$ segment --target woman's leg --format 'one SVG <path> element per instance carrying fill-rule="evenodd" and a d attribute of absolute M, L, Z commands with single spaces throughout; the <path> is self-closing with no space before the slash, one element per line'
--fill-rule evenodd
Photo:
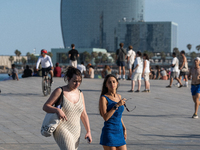
<path fill-rule="evenodd" d="M 103 145 L 104 150 L 117 150 L 116 147 L 104 146 Z"/>
<path fill-rule="evenodd" d="M 141 84 L 141 80 L 138 80 L 138 89 L 140 92 Z"/>
<path fill-rule="evenodd" d="M 117 149 L 115 150 L 127 150 L 127 149 L 126 145 L 122 145 L 124 146 L 117 147 Z"/>

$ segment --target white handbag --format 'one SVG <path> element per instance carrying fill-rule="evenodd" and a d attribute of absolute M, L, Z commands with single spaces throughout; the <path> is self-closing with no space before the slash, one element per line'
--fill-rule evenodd
<path fill-rule="evenodd" d="M 41 129 L 41 134 L 46 137 L 50 137 L 52 134 L 56 129 L 60 122 L 60 120 L 57 115 L 56 113 L 47 113 L 43 121 Z M 61 87 L 62 91 L 60 97 L 59 96 L 58 101 L 62 98 L 63 94 L 63 90 Z M 63 98 L 61 101 L 60 108 L 62 108 Z"/>

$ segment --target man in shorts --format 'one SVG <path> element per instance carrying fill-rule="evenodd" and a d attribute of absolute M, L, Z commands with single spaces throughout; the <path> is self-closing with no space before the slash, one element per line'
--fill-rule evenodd
<path fill-rule="evenodd" d="M 141 58 L 142 54 L 142 53 L 138 51 L 136 54 L 136 58 L 135 61 L 132 75 L 131 90 L 127 91 L 130 92 L 134 92 L 135 83 L 135 81 L 138 81 L 138 88 L 135 92 L 140 92 L 141 84 L 141 79 L 143 66 L 143 62 Z"/>
<path fill-rule="evenodd" d="M 180 54 L 181 54 L 182 58 L 182 64 L 180 68 L 180 74 L 179 78 L 181 82 L 182 76 L 183 76 L 185 80 L 185 85 L 183 86 L 188 87 L 188 77 L 187 77 L 189 72 L 187 59 L 185 55 L 185 51 L 183 49 Z"/>
<path fill-rule="evenodd" d="M 176 54 L 174 51 L 172 54 L 173 59 L 172 60 L 171 68 L 170 83 L 167 87 L 166 85 L 166 88 L 171 88 L 172 82 L 173 84 L 173 79 L 176 79 L 180 85 L 179 88 L 181 88 L 183 86 L 179 78 L 178 79 L 178 75 L 179 67 L 178 69 L 179 65 L 179 61 L 177 57 L 176 58 Z"/>
<path fill-rule="evenodd" d="M 47 54 L 47 50 L 43 49 L 41 51 L 41 55 L 38 59 L 37 63 L 36 64 L 36 70 L 37 72 L 40 64 L 41 62 L 42 70 L 42 77 L 46 75 L 44 74 L 47 72 L 49 72 L 51 76 L 51 84 L 53 81 L 53 74 L 54 76 L 53 71 L 53 66 L 52 61 L 50 56 L 46 55 Z"/>
<path fill-rule="evenodd" d="M 72 66 L 76 68 L 77 68 L 77 60 L 79 56 L 79 54 L 77 50 L 75 48 L 75 44 L 71 44 L 71 48 L 72 48 L 68 53 L 70 60 L 70 66 Z"/>
<path fill-rule="evenodd" d="M 200 63 L 200 58 L 198 57 L 196 57 L 194 61 L 195 62 L 195 66 L 190 69 L 189 75 L 192 75 L 191 88 L 192 97 L 195 104 L 195 111 L 192 117 L 192 118 L 197 119 L 198 117 L 198 115 L 197 114 L 200 103 L 199 99 L 200 97 L 200 65 L 199 67 Z"/>
<path fill-rule="evenodd" d="M 129 49 L 129 50 L 127 54 L 127 62 L 129 71 L 128 80 L 131 80 L 132 72 L 133 65 L 135 60 L 135 54 L 136 56 L 135 51 L 132 50 L 133 48 L 130 44 Z"/>
<path fill-rule="evenodd" d="M 119 81 L 121 78 L 121 67 L 123 71 L 123 80 L 125 80 L 125 65 L 126 51 L 123 47 L 124 45 L 124 43 L 120 43 L 119 47 L 120 45 L 120 47 L 116 52 L 116 58 L 119 71 L 119 75 L 118 77 Z"/>

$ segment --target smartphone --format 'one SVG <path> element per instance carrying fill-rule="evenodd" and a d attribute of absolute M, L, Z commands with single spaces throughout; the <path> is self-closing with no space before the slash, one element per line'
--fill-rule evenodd
<path fill-rule="evenodd" d="M 88 136 L 87 138 L 86 138 L 88 143 L 90 144 L 90 140 Z"/>

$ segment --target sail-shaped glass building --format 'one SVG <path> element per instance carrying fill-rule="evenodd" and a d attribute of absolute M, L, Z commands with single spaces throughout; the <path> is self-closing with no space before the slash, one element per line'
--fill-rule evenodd
<path fill-rule="evenodd" d="M 109 51 L 115 51 L 118 46 L 117 35 L 117 31 L 118 23 L 124 21 L 129 22 L 136 22 L 144 20 L 144 0 L 61 0 L 61 25 L 63 40 L 65 48 L 69 47 L 73 43 L 79 48 L 104 48 Z"/>

